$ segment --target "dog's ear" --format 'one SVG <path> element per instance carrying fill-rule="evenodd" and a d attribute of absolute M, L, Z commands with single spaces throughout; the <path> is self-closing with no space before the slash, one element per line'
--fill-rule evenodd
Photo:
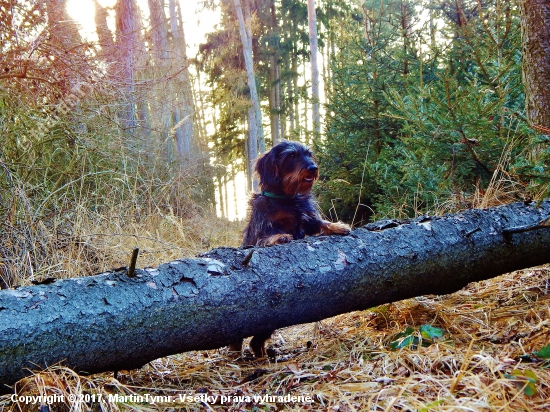
<path fill-rule="evenodd" d="M 280 182 L 278 166 L 273 151 L 268 151 L 270 152 L 265 153 L 258 158 L 256 162 L 255 169 L 256 174 L 258 175 L 260 187 L 265 190 L 275 187 L 278 187 Z"/>

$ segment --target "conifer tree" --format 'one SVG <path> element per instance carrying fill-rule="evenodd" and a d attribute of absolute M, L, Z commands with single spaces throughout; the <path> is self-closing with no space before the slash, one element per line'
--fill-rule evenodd
<path fill-rule="evenodd" d="M 515 3 L 497 0 L 450 2 L 432 0 L 422 4 L 430 11 L 429 18 L 424 24 L 414 12 L 418 11 L 400 0 L 382 0 L 364 3 L 362 14 L 347 26 L 347 34 L 336 39 L 338 51 L 333 62 L 332 91 L 328 107 L 327 139 L 320 145 L 322 168 L 327 179 L 322 182 L 321 203 L 326 210 L 348 220 L 363 221 L 373 212 L 380 216 L 404 217 L 471 207 L 475 195 L 485 191 L 500 176 L 516 176 L 516 189 L 524 185 L 522 176 L 537 176 L 544 167 L 543 157 L 530 155 L 538 141 L 523 121 L 523 91 L 520 72 L 519 12 Z"/>

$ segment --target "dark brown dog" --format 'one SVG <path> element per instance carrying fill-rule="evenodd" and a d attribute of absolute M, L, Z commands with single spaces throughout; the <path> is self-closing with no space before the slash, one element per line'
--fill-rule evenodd
<path fill-rule="evenodd" d="M 250 201 L 250 220 L 244 232 L 243 246 L 268 246 L 285 243 L 308 236 L 321 234 L 328 235 L 347 235 L 350 231 L 350 227 L 342 222 L 332 223 L 322 219 L 318 210 L 316 202 L 311 193 L 312 186 L 318 177 L 318 168 L 314 160 L 312 152 L 301 143 L 284 141 L 278 144 L 258 159 L 255 170 L 259 178 L 259 184 L 261 192 L 253 195 Z M 265 341 L 270 338 L 274 330 L 269 330 L 253 337 L 249 345 L 257 358 L 265 355 Z M 230 345 L 230 351 L 240 351 L 242 343 Z"/>

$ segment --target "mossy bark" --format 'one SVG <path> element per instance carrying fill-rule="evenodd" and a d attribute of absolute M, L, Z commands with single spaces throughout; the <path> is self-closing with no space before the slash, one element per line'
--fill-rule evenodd
<path fill-rule="evenodd" d="M 129 278 L 124 271 L 105 273 L 90 277 L 59 280 L 54 283 L 0 291 L 0 384 L 9 386 L 32 370 L 60 362 L 82 373 L 137 368 L 156 358 L 187 351 L 217 348 L 258 333 L 291 325 L 316 321 L 339 314 L 426 294 L 445 294 L 458 290 L 470 282 L 486 279 L 511 271 L 550 262 L 550 227 L 543 225 L 550 217 L 550 200 L 539 205 L 519 203 L 486 210 L 473 210 L 441 217 L 425 217 L 408 221 L 383 221 L 354 230 L 349 236 L 315 237 L 267 248 L 219 248 L 197 258 L 179 260 L 164 264 L 155 269 L 137 270 L 135 278 Z"/>

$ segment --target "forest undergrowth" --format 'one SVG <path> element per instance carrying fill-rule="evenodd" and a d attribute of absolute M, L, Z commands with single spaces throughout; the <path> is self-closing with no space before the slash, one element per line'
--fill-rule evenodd
<path fill-rule="evenodd" d="M 121 266 L 128 266 L 133 249 L 140 248 L 138 264 L 141 267 L 156 266 L 167 261 L 185 256 L 192 256 L 217 246 L 239 246 L 242 223 L 217 218 L 213 207 L 200 205 L 194 198 L 201 181 L 189 173 L 182 173 L 168 179 L 155 178 L 144 175 L 112 171 L 106 178 L 70 179 L 59 192 L 52 194 L 32 182 L 21 182 L 11 175 L 4 193 L 0 216 L 0 288 L 22 286 L 43 281 L 48 278 L 61 278 L 87 276 Z"/>

